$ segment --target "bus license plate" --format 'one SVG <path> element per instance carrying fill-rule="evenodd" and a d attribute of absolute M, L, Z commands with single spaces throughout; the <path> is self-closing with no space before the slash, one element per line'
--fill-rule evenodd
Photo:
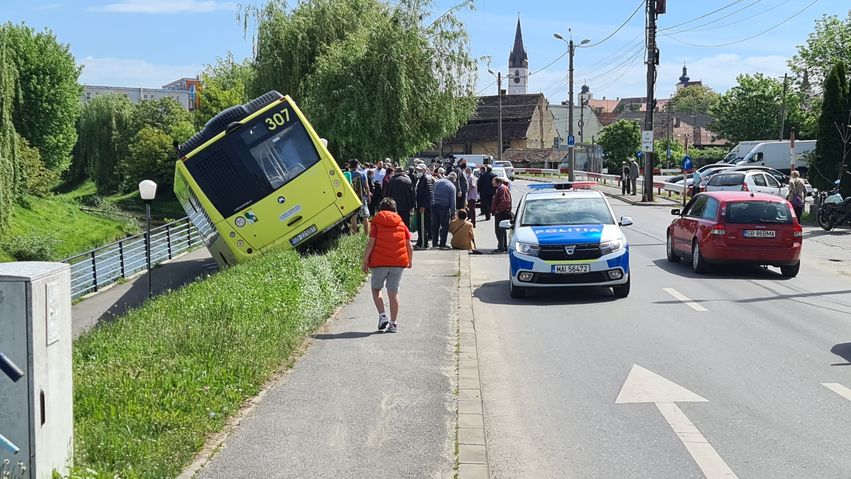
<path fill-rule="evenodd" d="M 552 265 L 552 273 L 565 274 L 575 274 L 590 273 L 590 265 L 586 264 L 573 264 L 569 265 Z"/>
<path fill-rule="evenodd" d="M 312 225 L 295 236 L 289 240 L 291 246 L 295 246 L 302 242 L 308 238 L 312 235 L 318 231 L 316 225 Z"/>
<path fill-rule="evenodd" d="M 744 230 L 744 237 L 751 238 L 774 238 L 777 233 L 773 230 Z"/>

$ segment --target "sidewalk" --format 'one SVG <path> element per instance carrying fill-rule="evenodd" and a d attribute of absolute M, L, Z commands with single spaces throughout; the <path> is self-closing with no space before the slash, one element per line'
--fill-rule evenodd
<path fill-rule="evenodd" d="M 368 284 L 364 285 L 352 303 L 343 307 L 314 338 L 304 354 L 287 374 L 265 391 L 256 406 L 248 409 L 222 445 L 208 444 L 212 458 L 202 456 L 180 477 L 222 478 L 448 478 L 454 475 L 457 377 L 456 363 L 459 252 L 428 250 L 415 252 L 414 269 L 406 271 L 402 281 L 399 332 L 395 334 L 376 332 L 377 319 Z"/>
<path fill-rule="evenodd" d="M 148 294 L 148 281 L 146 272 L 121 283 L 117 283 L 107 289 L 86 298 L 72 306 L 72 330 L 75 339 L 102 321 L 107 321 L 143 304 Z M 216 271 L 218 267 L 206 248 L 200 248 L 154 268 L 152 272 L 152 288 L 154 295 L 178 288 L 201 277 Z"/>

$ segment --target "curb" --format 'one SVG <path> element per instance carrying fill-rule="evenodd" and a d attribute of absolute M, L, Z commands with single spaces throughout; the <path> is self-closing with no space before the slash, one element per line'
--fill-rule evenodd
<path fill-rule="evenodd" d="M 458 302 L 459 308 L 458 320 L 459 334 L 457 424 L 457 451 L 456 464 L 458 468 L 457 479 L 489 479 L 488 455 L 483 416 L 483 406 L 475 326 L 473 313 L 472 290 L 469 255 L 460 254 L 460 274 Z"/>

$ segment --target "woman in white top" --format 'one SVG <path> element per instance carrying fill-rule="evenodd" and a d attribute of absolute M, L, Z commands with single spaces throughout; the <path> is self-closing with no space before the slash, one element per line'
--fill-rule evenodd
<path fill-rule="evenodd" d="M 467 205 L 468 219 L 472 222 L 474 229 L 476 224 L 476 202 L 478 201 L 479 197 L 476 184 L 476 179 L 473 175 L 473 170 L 469 167 L 467 167 L 465 172 L 467 179 L 468 186 L 467 201 Z"/>

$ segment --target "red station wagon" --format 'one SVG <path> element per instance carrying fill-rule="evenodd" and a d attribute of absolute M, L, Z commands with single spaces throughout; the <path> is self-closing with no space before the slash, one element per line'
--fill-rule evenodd
<path fill-rule="evenodd" d="M 667 229 L 667 259 L 677 263 L 681 257 L 691 257 L 692 270 L 697 273 L 705 273 L 710 263 L 734 263 L 779 266 L 784 277 L 795 277 L 799 271 L 802 240 L 802 229 L 789 202 L 779 196 L 752 192 L 717 191 L 697 194 L 682 211 L 675 209 L 671 213 L 678 216 Z"/>

